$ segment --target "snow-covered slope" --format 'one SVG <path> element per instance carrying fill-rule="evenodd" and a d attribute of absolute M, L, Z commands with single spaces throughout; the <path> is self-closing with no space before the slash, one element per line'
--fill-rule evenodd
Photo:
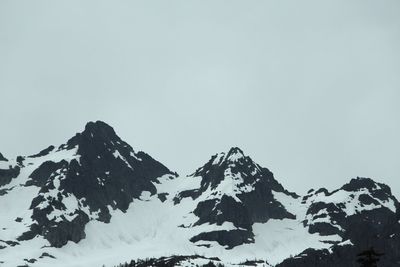
<path fill-rule="evenodd" d="M 118 137 L 110 126 L 102 122 L 91 122 L 86 125 L 85 130 L 72 138 L 67 143 L 56 148 L 52 146 L 35 155 L 26 157 L 18 157 L 16 161 L 2 162 L 0 174 L 2 183 L 0 201 L 0 207 L 2 211 L 11 210 L 0 217 L 0 244 L 3 264 L 7 266 L 5 259 L 9 257 L 11 261 L 10 266 L 17 266 L 13 261 L 24 261 L 23 253 L 28 253 L 26 259 L 34 258 L 38 261 L 40 248 L 44 246 L 61 247 L 70 242 L 78 242 L 86 237 L 85 228 L 87 223 L 93 220 L 109 223 L 111 217 L 111 213 L 116 210 L 126 212 L 131 202 L 138 201 L 145 191 L 152 195 L 156 194 L 155 184 L 161 176 L 175 177 L 175 175 L 164 166 L 143 152 L 134 152 L 132 148 Z M 15 257 L 14 252 L 20 253 L 22 257 Z M 30 251 L 35 251 L 35 255 L 29 255 Z"/>
<path fill-rule="evenodd" d="M 361 248 L 364 242 L 387 246 L 386 239 L 398 240 L 400 235 L 399 224 L 399 205 L 387 186 L 366 178 L 357 178 L 331 193 L 323 189 L 312 191 L 302 197 L 285 189 L 274 177 L 271 171 L 260 166 L 238 148 L 232 148 L 228 152 L 216 154 L 190 176 L 179 176 L 143 152 L 136 152 L 116 135 L 113 129 L 104 122 L 89 122 L 83 131 L 58 147 L 51 146 L 35 155 L 8 160 L 0 154 L 0 266 L 69 266 L 112 266 L 138 258 L 159 258 L 160 262 L 179 262 L 184 265 L 205 264 L 212 258 L 228 266 L 256 259 L 260 266 L 313 266 L 310 259 L 317 257 L 328 257 L 339 250 L 352 251 Z M 372 232 L 374 236 L 362 234 L 366 231 Z M 300 265 L 299 260 L 308 264 Z M 188 255 L 180 257 L 170 255 Z"/>
<path fill-rule="evenodd" d="M 272 219 L 295 219 L 296 215 L 289 213 L 282 204 L 274 198 L 274 192 L 279 192 L 293 198 L 298 198 L 295 194 L 287 192 L 274 178 L 272 173 L 267 169 L 261 167 L 243 154 L 239 148 L 233 148 L 227 153 L 221 153 L 214 156 L 202 167 L 186 179 L 191 180 L 200 180 L 200 184 L 196 188 L 183 190 L 174 198 L 176 204 L 187 198 L 195 205 L 192 211 L 196 218 L 190 227 L 200 226 L 206 224 L 214 225 L 218 227 L 212 231 L 204 232 L 192 237 L 191 241 L 200 246 L 211 246 L 214 241 L 228 249 L 241 245 L 255 242 L 252 227 L 254 223 L 265 223 Z M 227 229 L 219 226 L 230 225 Z"/>
<path fill-rule="evenodd" d="M 380 260 L 379 266 L 400 266 L 400 205 L 387 185 L 375 182 L 371 179 L 358 177 L 336 190 L 329 192 L 325 189 L 315 191 L 311 190 L 307 195 L 302 198 L 302 202 L 307 208 L 306 216 L 303 222 L 309 232 L 323 236 L 331 236 L 336 235 L 340 237 L 339 242 L 333 242 L 329 249 L 322 250 L 308 249 L 295 257 L 286 260 L 277 266 L 282 267 L 325 266 L 329 267 L 342 266 L 359 266 L 356 260 L 356 255 L 363 251 L 373 247 L 386 255 Z"/>

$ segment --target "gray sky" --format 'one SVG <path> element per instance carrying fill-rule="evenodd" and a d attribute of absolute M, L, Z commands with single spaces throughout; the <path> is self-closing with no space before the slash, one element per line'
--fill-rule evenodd
<path fill-rule="evenodd" d="M 0 135 L 0 152 L 9 157 L 35 153 L 51 144 L 61 144 L 83 128 L 87 121 L 101 119 L 112 125 L 120 136 L 138 150 L 144 150 L 180 174 L 189 174 L 206 161 L 213 154 L 237 145 L 262 166 L 270 168 L 286 188 L 302 193 L 312 187 L 336 188 L 355 176 L 372 177 L 391 186 L 396 195 L 400 198 L 400 1 L 255 1 L 26 1 L 2 0 L 0 4 L 0 116 L 2 124 Z"/>

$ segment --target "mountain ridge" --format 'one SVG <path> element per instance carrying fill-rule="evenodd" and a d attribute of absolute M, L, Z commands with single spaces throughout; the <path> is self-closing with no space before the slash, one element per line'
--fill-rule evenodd
<path fill-rule="evenodd" d="M 367 246 L 374 245 L 391 253 L 384 265 L 399 261 L 400 245 L 390 245 L 400 234 L 400 205 L 388 186 L 368 178 L 355 178 L 337 189 L 330 191 L 325 189 L 311 190 L 305 195 L 299 195 L 286 189 L 275 178 L 270 170 L 257 164 L 238 147 L 214 155 L 203 165 L 187 176 L 180 176 L 144 152 L 135 152 L 131 146 L 119 138 L 112 127 L 101 121 L 87 123 L 84 130 L 57 147 L 51 146 L 31 156 L 20 156 L 14 159 L 0 161 L 0 207 L 6 209 L 12 207 L 10 213 L 0 218 L 0 251 L 5 257 L 2 264 L 7 267 L 27 264 L 31 266 L 64 266 L 65 262 L 75 262 L 75 266 L 97 266 L 101 263 L 117 264 L 119 258 L 162 257 L 173 255 L 206 255 L 208 259 L 217 257 L 226 264 L 238 263 L 250 258 L 261 258 L 269 266 L 314 266 L 315 258 L 323 257 L 329 262 L 335 253 L 345 254 L 344 258 L 349 261 L 352 253 Z M 109 258 L 96 253 L 108 248 L 107 244 L 113 244 L 115 254 Z M 14 257 L 17 250 L 26 254 L 24 257 Z M 87 265 L 78 265 L 81 260 L 92 262 Z M 76 255 L 76 250 L 85 251 L 85 255 Z M 53 257 L 40 257 L 45 254 Z"/>

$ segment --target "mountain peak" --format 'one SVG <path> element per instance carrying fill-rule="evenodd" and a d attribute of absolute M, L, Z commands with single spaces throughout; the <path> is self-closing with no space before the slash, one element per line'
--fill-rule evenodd
<path fill-rule="evenodd" d="M 278 192 L 286 192 L 282 186 L 275 180 L 272 173 L 266 168 L 261 167 L 248 156 L 238 147 L 232 147 L 227 153 L 223 152 L 216 154 L 204 165 L 196 170 L 192 175 L 194 177 L 202 177 L 201 190 L 204 191 L 209 187 L 213 189 L 217 188 L 221 184 L 228 183 L 232 184 L 231 188 L 236 186 L 241 187 L 248 185 L 252 187 L 256 184 L 262 183 L 265 187 Z"/>
<path fill-rule="evenodd" d="M 117 135 L 113 128 L 105 122 L 101 121 L 97 121 L 93 122 L 91 121 L 86 124 L 85 128 L 82 132 L 78 133 L 66 143 L 68 147 L 74 147 L 77 145 L 84 143 L 88 143 L 99 144 L 99 145 L 109 143 L 113 146 L 117 143 L 121 143 L 122 141 Z"/>
<path fill-rule="evenodd" d="M 249 157 L 247 157 L 241 149 L 237 147 L 232 147 L 227 153 L 225 152 L 221 152 L 213 156 L 210 161 L 211 165 L 221 165 L 224 163 L 230 165 L 238 162 L 242 162 L 243 160 L 252 161 Z"/>
<path fill-rule="evenodd" d="M 358 191 L 364 188 L 371 191 L 382 190 L 386 191 L 389 194 L 391 194 L 390 186 L 389 188 L 386 184 L 379 183 L 370 178 L 362 177 L 352 178 L 347 184 L 343 185 L 341 189 L 348 191 Z"/>
<path fill-rule="evenodd" d="M 103 137 L 106 137 L 115 136 L 116 134 L 114 130 L 111 126 L 106 123 L 102 121 L 97 121 L 93 122 L 91 121 L 86 124 L 85 129 L 82 133 L 83 135 L 88 134 L 95 135 L 99 135 Z"/>
<path fill-rule="evenodd" d="M 239 161 L 241 159 L 245 158 L 245 156 L 243 152 L 240 148 L 236 147 L 232 147 L 227 154 L 226 159 L 227 161 L 234 162 Z"/>

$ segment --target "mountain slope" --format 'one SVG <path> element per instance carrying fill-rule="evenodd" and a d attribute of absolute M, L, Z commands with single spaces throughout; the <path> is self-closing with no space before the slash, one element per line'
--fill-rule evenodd
<path fill-rule="evenodd" d="M 42 237 L 53 247 L 62 247 L 69 241 L 78 242 L 85 237 L 85 225 L 92 220 L 109 222 L 111 217 L 110 212 L 114 210 L 120 210 L 126 212 L 131 202 L 139 199 L 145 191 L 152 195 L 157 194 L 155 184 L 161 176 L 173 177 L 177 174 L 171 172 L 164 166 L 143 152 L 135 153 L 131 147 L 117 136 L 112 128 L 103 122 L 89 122 L 83 132 L 78 134 L 57 148 L 52 146 L 35 155 L 24 157 L 19 157 L 16 162 L 6 162 L 11 165 L 6 169 L 1 168 L 0 175 L 2 197 L 1 202 L 2 208 L 15 207 L 15 211 L 7 216 L 2 216 L 1 224 L 2 228 L 0 242 L 4 249 L 8 249 L 21 242 L 35 240 Z M 6 240 L 11 240 L 16 243 L 11 243 Z"/>
<path fill-rule="evenodd" d="M 335 234 L 341 236 L 342 240 L 346 240 L 344 246 L 333 245 L 329 250 L 317 250 L 309 249 L 303 252 L 293 259 L 288 259 L 278 265 L 279 267 L 316 266 L 322 265 L 330 267 L 337 266 L 359 266 L 354 255 L 373 247 L 377 250 L 385 253 L 379 266 L 396 266 L 400 264 L 400 214 L 399 203 L 387 185 L 375 182 L 371 179 L 365 178 L 356 178 L 335 191 L 320 190 L 316 192 L 311 192 L 302 199 L 308 204 L 307 216 L 304 224 L 308 226 L 311 233 L 316 232 L 322 235 Z"/>
<path fill-rule="evenodd" d="M 228 153 L 221 153 L 214 156 L 202 167 L 197 170 L 187 179 L 201 179 L 200 186 L 201 187 L 180 192 L 175 199 L 176 204 L 184 198 L 190 197 L 196 204 L 196 208 L 192 211 L 199 219 L 192 225 L 215 224 L 219 226 L 225 223 L 232 223 L 234 227 L 226 230 L 220 230 L 208 232 L 204 232 L 191 238 L 191 242 L 199 242 L 204 246 L 210 246 L 205 243 L 199 241 L 215 241 L 224 246 L 231 248 L 246 243 L 254 243 L 254 234 L 251 227 L 255 223 L 264 223 L 271 219 L 295 219 L 296 216 L 287 211 L 283 205 L 274 198 L 273 192 L 279 192 L 293 198 L 297 198 L 298 196 L 285 190 L 274 178 L 272 173 L 267 169 L 261 167 L 244 154 L 239 148 L 231 148 Z"/>
<path fill-rule="evenodd" d="M 196 264 L 205 264 L 210 260 L 230 267 L 251 259 L 255 265 L 288 267 L 297 266 L 317 266 L 321 263 L 327 266 L 355 266 L 354 255 L 372 245 L 386 254 L 381 266 L 395 266 L 400 260 L 400 221 L 399 203 L 392 194 L 388 186 L 366 178 L 357 178 L 330 193 L 327 189 L 311 190 L 303 197 L 287 190 L 275 179 L 272 171 L 257 164 L 241 150 L 235 147 L 226 152 L 216 154 L 190 176 L 179 176 L 144 152 L 136 152 L 125 142 L 118 137 L 113 128 L 103 122 L 88 122 L 85 129 L 58 147 L 51 146 L 34 155 L 9 159 L 0 154 L 0 208 L 3 212 L 0 217 L 0 265 L 8 267 L 23 266 L 113 266 L 121 262 L 142 258 L 157 258 L 149 262 L 161 264 L 179 262 L 185 266 Z"/>

